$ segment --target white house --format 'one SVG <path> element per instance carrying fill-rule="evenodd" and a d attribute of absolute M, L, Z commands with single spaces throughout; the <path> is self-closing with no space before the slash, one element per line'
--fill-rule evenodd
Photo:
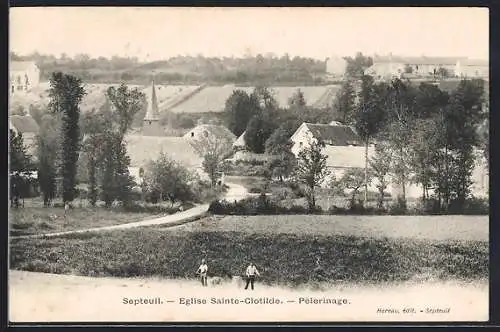
<path fill-rule="evenodd" d="M 38 67 L 34 61 L 11 61 L 9 69 L 10 87 L 10 94 L 29 91 L 31 89 L 39 86 L 40 80 L 40 71 Z"/>
<path fill-rule="evenodd" d="M 298 156 L 299 152 L 313 143 L 319 140 L 323 141 L 325 145 L 323 152 L 327 157 L 327 167 L 333 172 L 336 177 L 341 177 L 347 169 L 358 168 L 364 168 L 365 164 L 365 148 L 360 138 L 351 127 L 335 122 L 328 124 L 319 124 L 303 123 L 291 137 L 292 145 L 291 152 Z M 373 147 L 369 146 L 369 156 L 373 155 Z"/>

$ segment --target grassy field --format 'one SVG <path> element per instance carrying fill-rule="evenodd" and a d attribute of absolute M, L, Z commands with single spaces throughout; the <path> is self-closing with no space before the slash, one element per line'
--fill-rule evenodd
<path fill-rule="evenodd" d="M 68 231 L 96 227 L 101 227 L 138 221 L 158 216 L 170 214 L 171 213 L 128 212 L 118 208 L 107 209 L 103 207 L 76 207 L 68 211 L 65 217 L 64 207 L 52 207 L 44 208 L 40 199 L 25 199 L 25 206 L 17 209 L 13 208 L 9 209 L 9 223 L 11 236 L 48 233 L 64 231 Z"/>
<path fill-rule="evenodd" d="M 50 239 L 15 239 L 11 241 L 10 261 L 12 269 L 91 276 L 153 276 L 173 278 L 192 278 L 201 258 L 207 258 L 211 276 L 241 275 L 249 259 L 254 262 L 262 273 L 261 281 L 267 284 L 293 286 L 338 281 L 371 284 L 401 282 L 416 282 L 432 280 L 477 280 L 488 278 L 488 255 L 487 220 L 444 220 L 431 217 L 408 220 L 394 217 L 389 224 L 373 217 L 361 219 L 339 219 L 299 216 L 292 218 L 283 216 L 278 219 L 262 217 L 212 218 L 187 226 L 181 226 L 162 231 L 158 227 L 91 234 L 76 234 Z M 408 228 L 410 222 L 417 223 L 419 227 Z M 473 228 L 478 228 L 482 234 L 472 232 Z M 439 224 L 437 228 L 430 227 Z"/>
<path fill-rule="evenodd" d="M 263 234 L 267 235 L 286 234 L 298 234 L 312 236 L 335 236 L 340 235 L 344 236 L 367 237 L 380 239 L 389 238 L 406 238 L 439 241 L 455 240 L 468 241 L 489 241 L 489 220 L 487 216 L 375 216 L 287 215 L 262 215 L 260 216 L 213 216 L 174 228 L 166 229 L 170 232 L 240 232 L 250 234 Z"/>

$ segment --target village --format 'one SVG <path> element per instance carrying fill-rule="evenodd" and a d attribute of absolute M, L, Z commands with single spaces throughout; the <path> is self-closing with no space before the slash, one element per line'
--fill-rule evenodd
<path fill-rule="evenodd" d="M 445 300 L 426 304 L 426 308 L 452 307 L 452 295 L 460 293 L 466 303 L 487 304 L 490 196 L 489 161 L 490 68 L 488 60 L 473 56 L 437 56 L 433 53 L 408 56 L 394 45 L 394 54 L 372 46 L 373 52 L 338 52 L 322 57 L 246 50 L 243 55 L 205 55 L 184 51 L 148 58 L 153 49 L 141 50 L 145 57 L 130 56 L 131 42 L 127 40 L 125 53 L 113 48 L 113 55 L 77 53 L 10 52 L 9 68 L 9 272 L 11 299 L 16 321 L 70 320 L 139 320 L 186 321 L 192 319 L 235 320 L 241 312 L 229 306 L 236 303 L 251 306 L 254 319 L 298 319 L 300 310 L 291 318 L 282 307 L 301 304 L 352 306 L 365 294 L 372 312 L 364 311 L 365 318 L 385 314 L 374 290 L 385 290 L 401 303 L 439 284 Z M 71 312 L 53 299 L 63 288 L 76 291 L 85 308 Z M 40 289 L 36 302 L 53 309 L 47 310 L 25 305 L 35 289 Z M 210 306 L 210 299 L 224 299 L 209 319 L 201 307 Z M 106 311 L 101 304 L 89 305 L 91 294 L 96 304 L 111 299 L 115 309 Z M 328 320 L 327 311 L 317 310 L 312 316 Z M 276 316 L 263 314 L 272 301 Z M 461 318 L 472 314 L 461 308 Z M 167 24 L 162 17 L 157 26 Z"/>

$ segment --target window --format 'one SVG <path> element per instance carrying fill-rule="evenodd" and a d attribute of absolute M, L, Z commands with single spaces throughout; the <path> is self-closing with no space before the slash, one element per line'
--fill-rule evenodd
<path fill-rule="evenodd" d="M 15 90 L 15 86 L 13 84 L 11 87 L 11 91 L 13 94 Z"/>
<path fill-rule="evenodd" d="M 299 144 L 301 148 L 303 146 L 303 142 L 301 142 Z"/>
<path fill-rule="evenodd" d="M 194 132 L 191 132 L 191 137 L 194 137 Z"/>

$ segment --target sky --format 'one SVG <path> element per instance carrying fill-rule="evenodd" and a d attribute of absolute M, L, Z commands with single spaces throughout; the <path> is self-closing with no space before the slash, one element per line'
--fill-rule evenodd
<path fill-rule="evenodd" d="M 58 56 L 62 53 L 72 56 L 79 53 L 86 53 L 93 57 L 128 56 L 150 61 L 166 59 L 178 55 L 230 56 L 240 57 L 246 54 L 273 53 L 277 55 L 306 56 L 324 60 L 327 56 L 352 56 L 358 51 L 371 55 L 392 53 L 396 55 L 417 56 L 465 56 L 472 58 L 488 59 L 489 47 L 489 14 L 487 8 L 338 8 L 208 8 L 110 7 L 40 7 L 36 8 L 10 8 L 10 50 L 21 55 L 26 55 L 35 51 Z"/>

